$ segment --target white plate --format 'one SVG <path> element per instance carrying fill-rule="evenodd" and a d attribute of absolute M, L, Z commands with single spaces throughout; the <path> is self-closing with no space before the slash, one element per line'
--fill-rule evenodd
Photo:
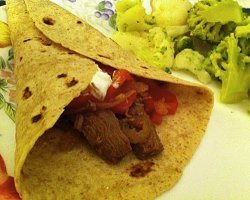
<path fill-rule="evenodd" d="M 248 100 L 239 104 L 229 105 L 221 104 L 219 100 L 219 83 L 214 82 L 208 86 L 215 92 L 215 104 L 206 133 L 200 145 L 191 161 L 185 169 L 182 177 L 175 187 L 158 198 L 160 200 L 164 199 L 187 200 L 250 200 L 250 116 L 247 112 Z M 14 134 L 15 127 L 13 122 L 5 113 L 2 108 L 0 111 L 0 155 L 2 155 L 6 163 L 8 174 L 13 175 L 15 140 Z M 96 28 L 104 30 L 104 34 L 110 34 L 109 28 L 105 27 L 108 23 L 103 21 L 99 21 L 94 17 L 90 15 L 94 13 L 90 10 L 86 10 L 85 15 L 80 17 L 87 19 L 88 22 Z M 175 73 L 175 75 L 189 81 L 198 82 L 188 74 L 182 73 Z M 94 0 L 90 1 L 82 0 L 82 2 L 87 3 L 93 10 L 99 0 Z M 7 55 L 9 48 L 0 49 L 0 56 L 2 56 L 7 60 Z M 0 20 L 5 20 L 5 11 L 3 7 L 0 8 Z M 246 0 L 244 5 L 250 7 L 250 1 Z M 61 3 L 67 3 L 67 0 L 60 0 Z M 5 96 L 8 101 L 8 91 Z M 244 4 L 244 0 L 240 2 Z M 58 2 L 59 0 L 52 0 Z"/>

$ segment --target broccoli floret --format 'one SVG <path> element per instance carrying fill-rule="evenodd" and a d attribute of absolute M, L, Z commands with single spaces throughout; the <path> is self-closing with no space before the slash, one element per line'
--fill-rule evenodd
<path fill-rule="evenodd" d="M 250 38 L 250 17 L 246 18 L 241 24 L 242 25 L 238 25 L 235 30 L 235 34 L 237 38 L 238 37 L 242 38 L 242 37 L 246 38 Z"/>
<path fill-rule="evenodd" d="M 172 37 L 172 38 L 176 38 L 177 37 L 182 36 L 189 33 L 189 29 L 187 25 L 179 25 L 175 26 L 166 26 L 165 29 L 168 35 Z"/>
<path fill-rule="evenodd" d="M 250 40 L 246 38 L 241 38 L 237 38 L 234 33 L 232 33 L 223 40 L 219 44 L 211 53 L 209 57 L 208 57 L 206 61 L 207 65 L 206 64 L 206 69 L 216 77 L 220 79 L 222 83 L 221 94 L 220 98 L 222 102 L 227 103 L 235 103 L 247 98 L 248 98 L 248 92 L 250 88 L 250 57 L 249 50 Z M 243 49 L 242 42 L 240 41 L 244 39 L 244 46 L 247 47 Z"/>
<path fill-rule="evenodd" d="M 205 59 L 203 55 L 199 54 L 200 53 L 191 49 L 185 49 L 176 55 L 174 62 L 173 67 L 174 70 L 178 70 L 182 69 L 187 70 L 196 75 L 199 81 L 202 82 L 206 84 L 210 82 L 211 80 L 211 78 L 209 74 L 204 68 L 204 61 Z"/>
<path fill-rule="evenodd" d="M 239 26 L 236 27 L 235 34 L 236 37 L 239 38 L 239 46 L 241 49 L 242 53 L 246 54 L 246 55 L 250 56 L 250 17 L 248 17 L 243 23 L 243 25 Z"/>
<path fill-rule="evenodd" d="M 203 40 L 207 40 L 213 43 L 218 43 L 226 36 L 233 32 L 236 27 L 237 23 L 240 23 L 244 19 L 244 15 L 241 7 L 236 1 L 232 0 L 203 0 L 196 3 L 190 11 L 189 13 L 187 22 L 192 36 L 195 36 Z"/>
<path fill-rule="evenodd" d="M 250 56 L 250 37 L 248 38 L 238 38 L 238 44 L 241 49 L 242 53 L 246 54 L 246 55 Z"/>
<path fill-rule="evenodd" d="M 175 53 L 178 53 L 185 49 L 193 49 L 193 42 L 191 37 L 187 36 L 181 36 L 175 39 Z"/>

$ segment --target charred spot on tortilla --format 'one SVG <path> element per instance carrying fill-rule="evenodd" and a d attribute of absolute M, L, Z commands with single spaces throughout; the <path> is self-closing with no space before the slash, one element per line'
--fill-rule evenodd
<path fill-rule="evenodd" d="M 46 111 L 47 107 L 46 106 L 42 106 L 42 110 L 43 112 Z"/>
<path fill-rule="evenodd" d="M 28 99 L 31 95 L 32 97 L 32 92 L 31 92 L 29 87 L 26 87 L 24 90 L 23 95 L 23 99 Z"/>
<path fill-rule="evenodd" d="M 155 163 L 151 161 L 147 161 L 147 162 L 138 163 L 138 164 L 132 166 L 129 171 L 130 171 L 130 176 L 132 177 L 139 178 L 144 177 L 149 173 L 152 171 L 153 171 L 153 167 L 155 164 Z"/>
<path fill-rule="evenodd" d="M 177 168 L 173 169 L 176 171 L 174 172 L 181 173 L 182 172 L 181 169 Z"/>
<path fill-rule="evenodd" d="M 46 46 L 51 46 L 53 44 L 50 42 L 43 42 L 45 43 L 41 43 Z"/>
<path fill-rule="evenodd" d="M 82 21 L 78 20 L 77 23 L 78 24 L 82 24 Z"/>
<path fill-rule="evenodd" d="M 59 78 L 66 78 L 67 76 L 67 74 L 63 73 L 61 74 L 60 74 L 56 77 Z"/>
<path fill-rule="evenodd" d="M 39 38 L 39 39 L 43 45 L 47 46 L 51 46 L 52 44 L 53 43 L 49 40 L 45 38 Z"/>
<path fill-rule="evenodd" d="M 22 56 L 18 59 L 21 61 L 22 61 L 23 57 Z"/>
<path fill-rule="evenodd" d="M 149 69 L 145 66 L 139 66 L 144 69 Z"/>
<path fill-rule="evenodd" d="M 69 56 L 70 55 L 74 54 L 76 53 L 72 51 L 68 51 Z"/>
<path fill-rule="evenodd" d="M 49 17 L 44 17 L 43 20 L 44 23 L 50 26 L 54 25 L 55 24 L 55 20 Z"/>
<path fill-rule="evenodd" d="M 108 56 L 97 54 L 98 56 L 103 58 L 110 59 L 112 59 Z"/>
<path fill-rule="evenodd" d="M 23 40 L 24 43 L 29 41 L 33 39 L 28 38 L 28 39 Z"/>
<path fill-rule="evenodd" d="M 74 78 L 69 82 L 65 84 L 69 87 L 72 87 L 78 83 L 78 82 L 79 81 Z"/>
<path fill-rule="evenodd" d="M 42 116 L 41 112 L 40 114 L 36 115 L 33 117 L 32 118 L 32 123 L 35 123 L 39 121 L 40 119 L 41 121 Z"/>
<path fill-rule="evenodd" d="M 197 93 L 195 94 L 199 95 L 203 95 L 204 93 L 204 92 L 199 90 L 195 92 Z"/>

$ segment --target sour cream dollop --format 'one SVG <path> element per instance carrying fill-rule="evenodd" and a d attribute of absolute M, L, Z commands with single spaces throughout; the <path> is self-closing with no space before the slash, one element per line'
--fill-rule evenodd
<path fill-rule="evenodd" d="M 91 94 L 95 97 L 101 100 L 103 100 L 105 97 L 107 93 L 108 88 L 109 88 L 112 83 L 112 80 L 109 74 L 100 70 L 96 72 L 96 73 L 93 77 L 90 84 L 91 88 Z"/>

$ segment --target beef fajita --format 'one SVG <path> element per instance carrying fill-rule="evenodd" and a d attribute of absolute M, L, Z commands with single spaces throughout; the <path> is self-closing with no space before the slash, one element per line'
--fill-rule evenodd
<path fill-rule="evenodd" d="M 131 75 L 128 71 L 123 69 L 115 70 L 106 66 L 102 69 L 107 72 L 100 71 L 95 75 L 93 79 L 100 82 L 96 84 L 93 80 L 86 90 L 82 92 L 80 96 L 74 99 L 66 108 L 64 113 L 59 121 L 59 125 L 67 123 L 74 129 L 82 133 L 88 142 L 105 161 L 115 164 L 119 161 L 132 150 L 139 159 L 146 159 L 161 152 L 164 148 L 156 131 L 155 124 L 160 125 L 162 122 L 162 117 L 166 115 L 173 115 L 176 111 L 178 104 L 176 97 L 173 93 L 169 92 L 165 83 L 155 81 L 136 77 Z M 102 91 L 95 85 L 102 84 Z M 112 82 L 107 78 L 112 76 Z"/>
<path fill-rule="evenodd" d="M 14 51 L 16 84 L 17 92 L 15 172 L 15 186 L 22 199 L 138 199 L 153 199 L 174 186 L 181 177 L 184 169 L 200 143 L 207 127 L 213 105 L 213 93 L 205 87 L 187 82 L 176 78 L 162 71 L 152 68 L 125 50 L 80 19 L 47 0 L 7 0 L 8 23 L 11 33 L 11 39 Z M 94 80 L 98 73 L 105 73 L 105 80 L 110 84 L 100 84 Z M 117 85 L 117 77 L 125 77 L 122 82 L 120 78 Z M 117 76 L 124 73 L 126 76 Z"/>

